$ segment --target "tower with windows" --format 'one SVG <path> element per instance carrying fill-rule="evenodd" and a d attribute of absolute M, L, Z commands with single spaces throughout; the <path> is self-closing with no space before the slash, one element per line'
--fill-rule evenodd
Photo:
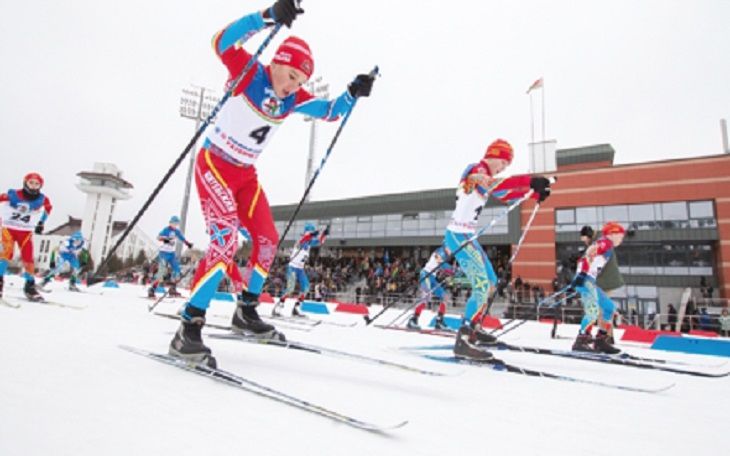
<path fill-rule="evenodd" d="M 76 174 L 81 180 L 75 185 L 78 189 L 87 194 L 87 198 L 81 228 L 84 238 L 88 240 L 90 255 L 96 266 L 100 263 L 112 247 L 111 243 L 113 231 L 113 216 L 117 201 L 131 198 L 129 191 L 133 188 L 132 184 L 121 177 L 123 173 L 112 163 L 95 163 L 92 171 L 83 171 Z"/>

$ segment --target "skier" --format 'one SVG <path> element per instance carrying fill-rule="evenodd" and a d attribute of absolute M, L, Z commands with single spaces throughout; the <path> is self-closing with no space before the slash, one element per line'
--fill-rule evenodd
<path fill-rule="evenodd" d="M 41 192 L 44 181 L 38 173 L 32 172 L 23 177 L 23 189 L 11 189 L 4 193 L 0 194 L 0 226 L 2 230 L 2 238 L 0 246 L 0 298 L 2 297 L 4 282 L 3 278 L 9 262 L 14 256 L 14 243 L 18 244 L 24 269 L 25 284 L 23 291 L 28 300 L 41 302 L 43 298 L 37 290 L 34 277 L 35 270 L 33 254 L 32 234 L 42 234 L 45 222 L 52 209 L 50 199 Z"/>
<path fill-rule="evenodd" d="M 51 269 L 44 278 L 41 284 L 41 289 L 45 288 L 48 283 L 55 277 L 66 269 L 67 265 L 71 272 L 69 283 L 69 291 L 80 291 L 77 286 L 80 267 L 78 256 L 84 246 L 84 239 L 81 231 L 76 231 L 64 241 L 61 244 L 58 248 L 58 255 L 52 260 Z"/>
<path fill-rule="evenodd" d="M 438 279 L 436 271 L 440 269 L 446 272 L 452 272 L 450 265 L 447 261 L 449 254 L 447 250 L 443 246 L 439 246 L 431 255 L 419 275 L 419 285 L 421 296 L 412 316 L 407 323 L 407 327 L 411 329 L 421 329 L 418 320 L 427 303 L 429 303 L 435 296 L 441 303 L 444 297 L 444 290 Z"/>
<path fill-rule="evenodd" d="M 607 222 L 602 229 L 602 237 L 595 241 L 587 248 L 585 253 L 578 261 L 577 273 L 570 286 L 580 294 L 584 310 L 584 316 L 581 322 L 579 333 L 572 347 L 574 351 L 592 351 L 610 354 L 615 354 L 621 352 L 607 340 L 612 327 L 613 315 L 616 307 L 614 303 L 597 284 L 597 279 L 602 269 L 610 260 L 615 248 L 619 246 L 623 241 L 625 233 L 623 226 L 616 222 Z M 594 340 L 588 332 L 589 326 L 595 324 L 600 314 L 599 333 Z"/>
<path fill-rule="evenodd" d="M 176 248 L 176 240 L 183 242 L 189 249 L 193 247 L 193 244 L 187 240 L 179 229 L 180 220 L 178 216 L 172 216 L 169 221 L 168 225 L 160 231 L 157 239 L 161 242 L 157 259 L 158 269 L 155 279 L 148 290 L 148 298 L 155 298 L 155 292 L 161 281 L 164 280 L 166 273 L 169 274 L 169 285 L 168 296 L 173 297 L 181 297 L 180 293 L 176 291 L 176 286 L 181 274 L 180 265 L 175 252 Z"/>
<path fill-rule="evenodd" d="M 532 190 L 532 197 L 541 202 L 550 195 L 550 181 L 542 176 L 532 176 L 525 175 L 502 178 L 495 177 L 513 161 L 513 149 L 509 143 L 499 138 L 488 146 L 480 162 L 468 165 L 462 176 L 456 193 L 457 201 L 451 220 L 445 232 L 445 248 L 454 253 L 457 262 L 471 283 L 472 293 L 466 304 L 464 322 L 457 335 L 454 353 L 457 357 L 487 362 L 493 355 L 476 344 L 481 343 L 494 343 L 496 339 L 481 329 L 481 321 L 488 306 L 488 302 L 496 290 L 497 278 L 489 259 L 477 239 L 469 240 L 476 232 L 478 218 L 490 194 L 503 202 L 521 198 Z"/>
<path fill-rule="evenodd" d="M 201 330 L 211 298 L 224 275 L 228 275 L 235 290 L 240 292 L 231 325 L 234 332 L 251 333 L 260 337 L 275 337 L 275 328 L 261 320 L 256 309 L 263 286 L 276 254 L 278 236 L 266 196 L 258 180 L 255 166 L 256 160 L 285 118 L 295 112 L 333 122 L 350 111 L 356 98 L 369 96 L 374 76 L 359 74 L 343 94 L 333 100 L 317 99 L 301 87 L 313 74 L 314 62 L 308 44 L 300 38 L 291 36 L 282 41 L 269 65 L 256 61 L 237 86 L 231 87 L 232 94 L 206 132 L 205 139 L 196 161 L 196 184 L 210 240 L 210 245 L 193 278 L 191 296 L 181 317 L 181 325 L 170 345 L 170 354 L 194 361 L 215 363 L 210 350 L 202 341 Z M 229 86 L 237 78 L 253 57 L 243 47 L 243 43 L 268 25 L 281 24 L 290 27 L 298 15 L 303 13 L 296 0 L 277 0 L 270 8 L 244 16 L 215 35 L 213 41 L 215 51 L 229 71 Z M 252 248 L 244 274 L 240 273 L 233 259 L 237 244 L 238 226 L 245 226 L 252 238 Z"/>
<path fill-rule="evenodd" d="M 614 250 L 607 263 L 601 268 L 596 281 L 598 287 L 610 296 L 613 291 L 624 286 L 625 282 L 620 271 L 616 254 Z M 596 234 L 591 226 L 585 226 L 581 227 L 580 238 L 584 244 L 586 249 L 597 239 Z M 611 325 L 607 340 L 610 344 L 614 344 L 613 333 L 613 325 Z M 586 333 L 592 337 L 592 331 L 593 325 L 589 325 L 586 329 Z M 570 294 L 575 293 L 574 289 L 570 288 L 566 291 Z M 598 321 L 600 325 L 603 316 L 599 313 Z M 612 320 L 616 317 L 617 311 L 615 311 Z"/>
<path fill-rule="evenodd" d="M 292 310 L 292 316 L 301 317 L 305 316 L 300 313 L 299 308 L 305 297 L 309 289 L 309 281 L 305 270 L 305 266 L 308 260 L 311 248 L 318 247 L 323 244 L 327 235 L 329 234 L 330 226 L 325 227 L 321 232 L 317 230 L 314 224 L 309 222 L 305 224 L 303 234 L 299 241 L 294 245 L 287 269 L 287 286 L 285 291 L 272 310 L 272 316 L 280 316 L 279 309 L 283 307 L 285 301 L 289 296 L 293 295 L 297 282 L 299 282 L 300 292 L 297 300 Z"/>

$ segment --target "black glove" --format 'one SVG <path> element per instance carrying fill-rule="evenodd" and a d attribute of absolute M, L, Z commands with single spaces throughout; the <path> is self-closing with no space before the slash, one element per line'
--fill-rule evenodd
<path fill-rule="evenodd" d="M 571 283 L 569 288 L 575 289 L 576 287 L 580 287 L 584 286 L 587 275 L 585 272 L 582 272 L 575 276 L 575 277 Z"/>
<path fill-rule="evenodd" d="M 299 7 L 300 0 L 278 0 L 267 10 L 268 18 L 275 21 L 276 23 L 285 25 L 290 28 L 291 28 L 293 22 L 296 18 L 298 14 L 304 13 L 304 10 Z"/>
<path fill-rule="evenodd" d="M 367 74 L 359 74 L 348 86 L 348 91 L 352 97 L 356 98 L 363 97 L 368 97 L 370 94 L 375 76 Z"/>
<path fill-rule="evenodd" d="M 188 241 L 185 241 L 185 245 L 190 249 L 193 247 L 193 243 Z"/>
<path fill-rule="evenodd" d="M 55 269 L 55 261 L 53 260 L 51 260 L 49 264 L 49 268 L 52 270 Z"/>
<path fill-rule="evenodd" d="M 323 234 L 324 236 L 328 236 L 330 232 L 330 225 L 328 224 L 325 228 L 323 232 Z"/>
<path fill-rule="evenodd" d="M 172 244 L 173 242 L 173 240 L 169 238 L 163 238 L 163 243 L 168 244 Z"/>
<path fill-rule="evenodd" d="M 38 222 L 34 230 L 35 234 L 42 234 L 44 230 L 44 222 Z"/>
<path fill-rule="evenodd" d="M 543 202 L 550 194 L 550 181 L 546 178 L 542 176 L 533 176 L 530 181 L 530 187 L 535 193 L 539 195 L 538 202 Z"/>

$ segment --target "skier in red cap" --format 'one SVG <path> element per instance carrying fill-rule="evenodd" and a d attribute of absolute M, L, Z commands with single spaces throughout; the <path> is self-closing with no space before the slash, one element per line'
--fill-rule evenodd
<path fill-rule="evenodd" d="M 24 270 L 25 285 L 24 292 L 27 298 L 32 301 L 44 301 L 36 287 L 34 275 L 35 271 L 33 255 L 33 247 L 32 238 L 33 232 L 40 235 L 43 231 L 45 221 L 53 208 L 50 201 L 41 191 L 44 181 L 38 173 L 33 172 L 26 175 L 23 180 L 23 187 L 19 189 L 11 189 L 4 193 L 0 194 L 0 224 L 2 232 L 0 247 L 0 298 L 2 298 L 4 282 L 3 278 L 9 262 L 13 257 L 15 243 L 19 247 Z"/>
<path fill-rule="evenodd" d="M 197 156 L 195 179 L 210 242 L 206 255 L 200 262 L 192 281 L 191 296 L 181 315 L 181 325 L 170 344 L 169 353 L 193 362 L 215 363 L 201 337 L 206 311 L 220 281 L 227 275 L 238 294 L 237 305 L 231 324 L 233 331 L 263 337 L 278 337 L 273 326 L 261 320 L 256 309 L 261 291 L 275 256 L 279 239 L 265 193 L 257 177 L 255 162 L 282 123 L 292 112 L 329 121 L 337 120 L 351 109 L 356 98 L 369 96 L 374 76 L 359 74 L 341 95 L 332 100 L 316 98 L 301 87 L 314 73 L 314 58 L 309 46 L 303 39 L 292 36 L 282 41 L 269 65 L 256 61 L 236 87 L 230 87 L 254 57 L 242 47 L 245 41 L 268 26 L 279 24 L 290 27 L 297 16 L 303 13 L 297 0 L 277 0 L 270 8 L 247 15 L 229 25 L 213 37 L 213 45 L 216 53 L 228 70 L 228 87 L 233 92 L 206 131 L 203 145 Z M 252 248 L 244 273 L 240 273 L 233 259 L 236 250 L 239 228 L 245 228 L 252 238 Z"/>
<path fill-rule="evenodd" d="M 574 351 L 593 351 L 610 354 L 615 354 L 621 351 L 612 345 L 608 339 L 611 332 L 613 316 L 616 308 L 615 304 L 601 288 L 597 285 L 596 280 L 601 271 L 614 254 L 614 249 L 622 244 L 625 234 L 625 228 L 617 222 L 607 222 L 602 229 L 602 237 L 591 244 L 578 262 L 577 273 L 570 286 L 579 293 L 584 309 L 584 314 L 578 334 L 573 346 Z M 591 337 L 589 328 L 598 321 L 600 326 L 599 332 L 595 339 Z"/>
<path fill-rule="evenodd" d="M 456 205 L 445 233 L 444 246 L 448 252 L 452 252 L 460 267 L 465 273 L 471 284 L 472 292 L 465 306 L 463 326 L 459 329 L 454 350 L 455 356 L 478 361 L 490 361 L 492 354 L 478 345 L 496 342 L 495 338 L 482 330 L 480 317 L 484 316 L 489 299 L 496 292 L 497 278 L 489 259 L 478 241 L 472 238 L 476 233 L 479 216 L 490 195 L 504 202 L 518 199 L 533 190 L 532 198 L 543 202 L 550 194 L 550 182 L 546 177 L 525 175 L 500 178 L 496 176 L 513 161 L 513 147 L 506 141 L 498 138 L 488 146 L 482 159 L 477 163 L 468 165 L 461 178 L 456 194 Z"/>

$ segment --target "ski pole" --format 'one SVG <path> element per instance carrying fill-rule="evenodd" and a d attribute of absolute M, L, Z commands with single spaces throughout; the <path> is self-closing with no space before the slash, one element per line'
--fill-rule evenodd
<path fill-rule="evenodd" d="M 510 258 L 508 264 L 512 263 L 516 257 L 526 236 L 537 213 L 540 207 L 539 201 L 535 206 L 519 240 L 514 252 Z"/>
<path fill-rule="evenodd" d="M 339 137 L 356 105 L 358 98 L 355 98 L 350 109 L 345 115 L 330 143 L 326 152 L 319 165 L 308 184 L 303 195 L 288 222 L 283 232 L 280 236 L 279 242 L 277 246 L 277 251 L 278 251 L 290 229 L 306 199 L 314 183 L 318 177 L 331 153 Z M 369 74 L 372 78 L 379 74 L 378 66 L 376 66 Z"/>
<path fill-rule="evenodd" d="M 450 262 L 454 258 L 456 254 L 484 233 L 488 229 L 495 225 L 498 221 L 504 217 L 516 207 L 526 200 L 532 195 L 533 191 L 531 190 L 519 199 L 511 204 L 500 214 L 496 217 L 488 224 L 483 227 L 463 242 L 460 245 L 454 252 L 450 252 L 447 258 L 445 259 L 431 271 L 419 279 L 419 284 L 436 272 L 442 264 Z M 386 306 L 377 314 L 371 318 L 368 316 L 364 316 L 367 325 L 371 324 L 374 320 L 378 318 L 394 304 Z M 409 311 L 416 304 L 413 304 L 407 308 L 403 313 L 396 318 L 396 320 Z"/>
<path fill-rule="evenodd" d="M 572 293 L 566 294 L 563 298 L 545 307 L 550 308 L 556 307 L 571 298 L 578 293 L 574 292 Z M 525 324 L 529 320 L 523 319 L 516 324 L 508 329 L 504 330 L 499 334 L 494 337 L 501 337 L 505 334 Z M 546 298 L 538 304 L 537 309 L 541 307 L 542 303 L 546 301 L 549 298 Z M 505 326 L 516 320 L 512 319 L 505 323 Z"/>
<path fill-rule="evenodd" d="M 263 42 L 239 75 L 233 82 L 229 84 L 229 88 L 207 117 L 202 123 L 180 155 L 166 173 L 121 235 L 97 269 L 97 273 L 87 280 L 87 287 L 104 280 L 101 273 L 118 248 L 123 242 L 167 182 L 196 143 L 205 130 L 216 116 L 222 107 L 231 96 L 234 90 L 243 79 L 260 57 L 265 49 L 271 42 L 283 25 L 277 23 Z"/>
<path fill-rule="evenodd" d="M 152 304 L 148 308 L 149 313 L 156 308 L 169 294 L 171 286 L 168 286 L 165 290 L 164 294 Z M 176 287 L 189 273 L 195 269 L 194 265 L 190 266 L 172 285 Z"/>
<path fill-rule="evenodd" d="M 537 308 L 539 308 L 546 302 L 558 296 L 568 290 L 569 286 L 566 286 L 550 295 L 544 298 L 538 303 Z M 509 325 L 517 319 L 515 318 L 511 318 L 502 325 L 503 327 Z M 490 334 L 493 334 L 501 329 L 498 328 L 491 331 Z"/>

